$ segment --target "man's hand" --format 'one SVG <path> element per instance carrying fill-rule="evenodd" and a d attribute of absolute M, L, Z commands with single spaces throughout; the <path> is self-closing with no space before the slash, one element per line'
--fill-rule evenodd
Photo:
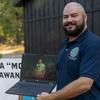
<path fill-rule="evenodd" d="M 37 96 L 37 100 L 54 100 L 50 94 L 46 92 L 44 92 L 38 95 Z"/>

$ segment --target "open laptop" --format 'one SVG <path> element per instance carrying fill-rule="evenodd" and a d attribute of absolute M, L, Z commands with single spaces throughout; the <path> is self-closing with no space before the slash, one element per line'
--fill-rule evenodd
<path fill-rule="evenodd" d="M 42 92 L 46 92 L 50 93 L 54 88 L 56 84 L 56 55 L 46 55 L 42 56 L 30 54 L 23 54 L 22 57 L 22 65 L 20 77 L 20 81 L 18 82 L 4 93 L 11 94 L 26 96 L 36 96 Z"/>

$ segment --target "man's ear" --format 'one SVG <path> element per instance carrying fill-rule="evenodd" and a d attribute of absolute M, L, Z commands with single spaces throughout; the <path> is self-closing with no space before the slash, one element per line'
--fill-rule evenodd
<path fill-rule="evenodd" d="M 87 15 L 85 15 L 84 18 L 85 19 L 85 23 L 87 23 Z"/>

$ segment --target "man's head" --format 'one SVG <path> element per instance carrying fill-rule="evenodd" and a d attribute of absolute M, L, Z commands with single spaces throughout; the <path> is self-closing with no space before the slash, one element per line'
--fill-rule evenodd
<path fill-rule="evenodd" d="M 42 63 L 42 59 L 39 59 L 38 62 L 40 65 Z"/>
<path fill-rule="evenodd" d="M 83 7 L 81 7 L 83 6 L 78 3 L 74 2 L 69 2 L 71 3 L 68 3 L 65 7 L 63 11 L 63 22 L 64 28 L 66 32 L 67 35 L 70 36 L 74 37 L 78 36 L 81 32 L 87 28 L 87 16 Z"/>

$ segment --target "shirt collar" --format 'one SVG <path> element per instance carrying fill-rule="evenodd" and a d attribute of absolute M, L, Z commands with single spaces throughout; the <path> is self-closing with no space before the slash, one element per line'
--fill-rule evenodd
<path fill-rule="evenodd" d="M 79 41 L 79 42 L 83 40 L 84 38 L 85 40 L 85 36 L 86 37 L 88 33 L 88 29 L 85 29 L 75 41 Z"/>

